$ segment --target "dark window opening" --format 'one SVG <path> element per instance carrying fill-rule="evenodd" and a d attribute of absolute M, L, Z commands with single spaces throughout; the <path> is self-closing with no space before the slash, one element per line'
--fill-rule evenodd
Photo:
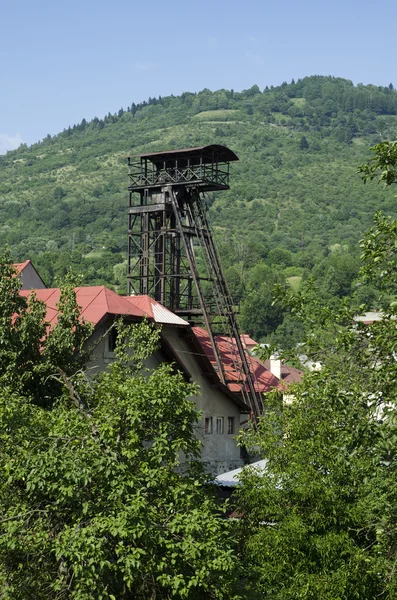
<path fill-rule="evenodd" d="M 224 418 L 222 417 L 217 417 L 216 422 L 216 432 L 218 435 L 222 435 L 224 432 Z"/>
<path fill-rule="evenodd" d="M 235 418 L 233 417 L 228 417 L 228 434 L 233 434 L 235 429 Z"/>
<path fill-rule="evenodd" d="M 208 434 L 212 434 L 213 425 L 213 421 L 212 417 L 209 417 L 205 418 L 205 433 Z"/>
<path fill-rule="evenodd" d="M 108 335 L 108 351 L 110 352 L 114 352 L 116 348 L 118 332 L 116 327 L 114 325 L 109 332 Z"/>

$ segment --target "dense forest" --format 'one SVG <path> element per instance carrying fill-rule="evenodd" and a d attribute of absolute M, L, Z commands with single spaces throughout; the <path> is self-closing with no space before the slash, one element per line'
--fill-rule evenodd
<path fill-rule="evenodd" d="M 354 85 L 348 80 L 331 77 L 314 76 L 261 90 L 256 85 L 245 91 L 219 90 L 155 98 L 123 108 L 116 113 L 68 127 L 61 133 L 28 147 L 24 145 L 0 158 L 0 245 L 9 247 L 15 262 L 31 258 L 48 285 L 54 284 L 70 267 L 82 274 L 86 285 L 106 284 L 123 293 L 126 288 L 127 201 L 127 156 L 142 152 L 218 143 L 227 145 L 236 152 L 240 161 L 232 164 L 231 191 L 209 195 L 210 217 L 226 274 L 233 296 L 240 304 L 242 326 L 259 340 L 270 339 L 286 347 L 296 342 L 301 334 L 298 324 L 280 307 L 271 305 L 274 283 L 288 284 L 295 288 L 307 286 L 326 299 L 353 295 L 368 308 L 377 308 L 380 301 L 376 289 L 355 285 L 359 267 L 359 240 L 372 223 L 373 215 L 378 209 L 397 217 L 393 190 L 371 183 L 364 185 L 357 171 L 358 166 L 370 158 L 370 147 L 384 139 L 395 139 L 397 131 L 397 93 L 392 86 Z"/>

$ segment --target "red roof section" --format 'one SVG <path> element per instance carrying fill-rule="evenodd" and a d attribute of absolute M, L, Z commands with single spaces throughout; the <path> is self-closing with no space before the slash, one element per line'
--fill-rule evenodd
<path fill-rule="evenodd" d="M 152 307 L 152 303 L 153 301 L 151 297 L 147 295 L 138 295 L 136 296 L 124 296 L 125 300 L 131 303 L 139 308 L 145 314 L 150 318 L 154 318 Z"/>
<path fill-rule="evenodd" d="M 248 347 L 255 346 L 259 344 L 254 340 L 247 334 L 241 334 L 241 336 L 240 337 L 243 344 L 244 345 Z"/>
<path fill-rule="evenodd" d="M 81 287 L 75 288 L 77 302 L 81 310 L 80 314 L 85 320 L 97 325 L 107 314 L 116 315 L 131 316 L 141 318 L 146 315 L 140 308 L 129 302 L 111 290 L 103 286 L 91 286 L 89 287 Z M 27 297 L 33 292 L 39 300 L 43 301 L 47 308 L 46 319 L 50 324 L 50 326 L 54 326 L 57 321 L 58 310 L 57 307 L 60 297 L 60 288 L 51 288 L 48 289 L 21 290 L 20 295 Z"/>
<path fill-rule="evenodd" d="M 14 263 L 13 266 L 16 269 L 18 276 L 24 269 L 30 262 L 31 264 L 31 260 L 26 260 L 25 262 L 21 263 Z"/>
<path fill-rule="evenodd" d="M 304 373 L 303 371 L 293 367 L 287 365 L 283 363 L 281 365 L 281 383 L 289 385 L 293 383 L 297 383 L 301 381 L 303 377 Z M 270 369 L 270 360 L 265 360 L 263 364 L 268 369 Z"/>
<path fill-rule="evenodd" d="M 224 366 L 225 375 L 230 391 L 237 393 L 241 392 L 243 383 L 241 381 L 243 378 L 235 363 L 236 350 L 237 351 L 235 342 L 228 337 L 221 336 L 217 336 L 216 341 L 222 363 Z M 267 392 L 279 385 L 279 381 L 257 358 L 246 355 L 253 373 L 256 390 L 261 393 Z M 216 366 L 215 357 L 208 332 L 202 328 L 193 326 L 193 330 L 203 349 L 213 366 Z"/>

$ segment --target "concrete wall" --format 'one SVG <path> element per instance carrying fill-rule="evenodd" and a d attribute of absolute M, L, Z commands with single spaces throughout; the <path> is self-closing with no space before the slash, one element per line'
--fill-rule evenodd
<path fill-rule="evenodd" d="M 235 437 L 238 432 L 240 423 L 240 410 L 229 396 L 206 379 L 202 374 L 194 352 L 188 343 L 182 336 L 179 328 L 165 324 L 162 328 L 162 335 L 170 345 L 191 376 L 191 380 L 199 385 L 199 393 L 191 398 L 198 410 L 202 412 L 196 431 L 196 436 L 203 442 L 202 459 L 208 470 L 216 475 L 223 472 L 242 466 L 243 462 L 240 456 L 240 450 L 237 446 Z M 108 336 L 106 334 L 112 321 L 110 320 L 98 327 L 89 342 L 89 346 L 93 348 L 90 362 L 87 366 L 91 375 L 105 369 L 108 364 L 114 360 L 114 353 L 109 350 Z M 145 365 L 149 368 L 155 368 L 166 359 L 159 350 L 151 356 Z M 212 418 L 212 433 L 205 433 L 205 418 Z M 228 434 L 228 417 L 234 418 L 234 434 Z M 217 419 L 223 419 L 223 433 L 217 433 Z"/>
<path fill-rule="evenodd" d="M 163 325 L 162 334 L 175 351 L 179 359 L 191 375 L 192 381 L 198 384 L 200 392 L 192 398 L 197 408 L 202 414 L 197 430 L 197 436 L 203 443 L 202 459 L 210 470 L 216 474 L 240 467 L 243 463 L 240 457 L 240 450 L 236 443 L 235 437 L 239 430 L 240 418 L 240 410 L 231 398 L 202 375 L 201 369 L 195 357 L 195 352 L 181 335 L 179 328 Z M 212 418 L 212 433 L 205 433 L 205 418 Z M 217 433 L 216 418 L 223 418 L 223 434 Z M 234 418 L 234 434 L 228 434 L 228 417 Z"/>
<path fill-rule="evenodd" d="M 89 374 L 94 375 L 99 372 L 104 370 L 115 358 L 114 351 L 111 351 L 109 347 L 109 330 L 113 322 L 112 317 L 107 320 L 98 327 L 97 327 L 87 344 L 91 357 L 87 367 Z M 145 364 L 146 368 L 154 369 L 165 360 L 159 350 L 151 356 Z"/>

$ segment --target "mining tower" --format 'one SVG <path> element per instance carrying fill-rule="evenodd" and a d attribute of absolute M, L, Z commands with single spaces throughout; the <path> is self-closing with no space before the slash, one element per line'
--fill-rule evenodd
<path fill-rule="evenodd" d="M 239 375 L 238 382 L 245 400 L 250 407 L 255 420 L 263 411 L 262 395 L 257 391 L 249 357 L 244 350 L 236 318 L 235 308 L 224 277 L 207 216 L 205 193 L 229 189 L 230 163 L 239 159 L 233 151 L 222 145 L 210 145 L 195 148 L 143 154 L 135 158 L 128 157 L 129 173 L 128 283 L 130 294 L 149 295 L 178 315 L 185 318 L 193 325 L 202 324 L 209 333 L 218 375 L 223 384 L 228 384 L 227 373 L 220 357 L 219 344 L 220 336 L 230 341 L 235 370 Z"/>

